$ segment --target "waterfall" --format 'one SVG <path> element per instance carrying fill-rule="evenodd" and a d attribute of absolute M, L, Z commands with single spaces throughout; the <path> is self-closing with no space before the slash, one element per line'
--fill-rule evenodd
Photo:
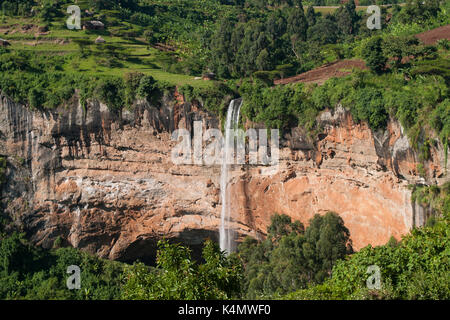
<path fill-rule="evenodd" d="M 230 226 L 230 196 L 228 188 L 229 170 L 232 162 L 230 161 L 234 155 L 234 145 L 235 147 L 234 138 L 235 136 L 231 130 L 237 129 L 242 101 L 242 99 L 236 99 L 231 101 L 228 108 L 225 128 L 225 138 L 222 156 L 222 164 L 220 185 L 222 206 L 221 213 L 221 221 L 219 233 L 220 235 L 220 247 L 222 251 L 226 251 L 226 253 L 231 253 L 233 250 L 233 231 Z"/>

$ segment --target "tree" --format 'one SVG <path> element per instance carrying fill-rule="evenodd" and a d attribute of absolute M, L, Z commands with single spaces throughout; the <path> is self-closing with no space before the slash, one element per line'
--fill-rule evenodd
<path fill-rule="evenodd" d="M 305 41 L 306 39 L 308 27 L 308 23 L 303 10 L 302 6 L 299 8 L 291 9 L 287 19 L 287 31 L 292 39 L 295 39 L 295 41 Z"/>
<path fill-rule="evenodd" d="M 151 45 L 155 44 L 157 41 L 157 37 L 156 39 L 155 34 L 153 30 L 146 30 L 143 35 L 144 35 L 145 40 Z"/>
<path fill-rule="evenodd" d="M 327 44 L 331 44 L 336 43 L 337 39 L 337 24 L 329 19 L 322 19 L 315 24 L 315 25 L 308 29 L 308 40 L 322 45 Z"/>
<path fill-rule="evenodd" d="M 234 50 L 229 50 L 229 46 L 231 41 L 234 25 L 229 19 L 224 18 L 218 22 L 219 26 L 216 30 L 211 42 L 211 48 L 213 48 L 212 55 L 212 62 L 215 70 L 219 77 L 230 77 L 230 70 L 235 59 L 235 55 L 237 54 L 237 48 L 242 40 L 243 37 L 235 38 Z M 235 43 L 238 42 L 239 44 Z"/>
<path fill-rule="evenodd" d="M 88 0 L 89 7 L 93 8 L 97 11 L 99 11 L 105 9 L 112 9 L 114 5 L 114 1 L 110 0 Z"/>
<path fill-rule="evenodd" d="M 390 57 L 389 64 L 394 68 L 400 67 L 403 63 L 403 58 L 406 57 L 406 58 L 418 55 L 422 55 L 419 46 L 419 41 L 416 37 L 412 36 L 403 37 L 389 36 L 383 43 L 383 52 L 385 56 Z"/>
<path fill-rule="evenodd" d="M 124 96 L 124 84 L 122 78 L 107 78 L 99 81 L 95 90 L 96 96 L 109 107 L 112 111 L 120 111 L 123 106 L 125 101 Z"/>
<path fill-rule="evenodd" d="M 311 279 L 317 282 L 322 282 L 326 277 L 330 275 L 332 267 L 336 261 L 353 252 L 350 238 L 350 234 L 341 217 L 334 213 L 329 212 L 323 216 L 316 214 L 311 221 L 305 233 L 305 242 L 303 245 L 304 254 L 311 272 Z"/>
<path fill-rule="evenodd" d="M 358 16 L 356 12 L 356 7 L 354 2 L 355 1 L 351 0 L 344 5 L 338 8 L 335 13 L 336 23 L 339 29 L 340 34 L 351 35 L 356 33 L 356 28 L 358 20 Z"/>
<path fill-rule="evenodd" d="M 153 94 L 156 88 L 157 90 L 156 81 L 152 76 L 147 75 L 140 77 L 139 85 L 136 92 L 138 97 L 147 99 L 152 96 L 152 92 Z"/>
<path fill-rule="evenodd" d="M 317 215 L 310 221 L 310 225 L 304 230 L 303 224 L 298 221 L 293 222 L 289 216 L 276 214 L 271 217 L 271 223 L 267 230 L 267 239 L 260 242 L 247 237 L 238 248 L 238 255 L 244 266 L 244 276 L 243 289 L 247 297 L 252 299 L 271 296 L 275 294 L 283 294 L 306 287 L 309 282 L 321 282 L 329 275 L 332 267 L 337 260 L 352 252 L 348 231 L 345 227 L 341 218 L 337 214 L 329 213 L 324 216 Z"/>
<path fill-rule="evenodd" d="M 255 62 L 258 69 L 259 70 L 263 71 L 266 70 L 270 70 L 271 66 L 271 63 L 269 54 L 267 50 L 265 49 L 263 49 L 258 56 Z"/>
<path fill-rule="evenodd" d="M 45 94 L 41 88 L 38 88 L 34 87 L 33 89 L 32 87 L 28 94 L 28 101 L 31 108 L 42 108 L 45 100 Z"/>
<path fill-rule="evenodd" d="M 425 1 L 413 0 L 407 0 L 405 5 L 402 9 L 398 15 L 398 19 L 403 23 L 408 23 L 411 21 L 418 21 L 420 24 L 431 18 L 436 17 L 440 10 L 439 4 L 440 0 L 429 0 Z"/>
<path fill-rule="evenodd" d="M 143 73 L 137 72 L 129 72 L 124 75 L 125 93 L 125 101 L 127 106 L 131 106 L 134 101 L 136 98 L 136 92 L 140 84 L 140 82 L 145 75 Z"/>
<path fill-rule="evenodd" d="M 267 229 L 268 237 L 272 242 L 276 242 L 283 237 L 288 235 L 292 233 L 300 234 L 304 234 L 304 227 L 302 223 L 298 221 L 292 222 L 291 218 L 284 214 L 280 215 L 276 214 L 271 217 L 271 223 Z"/>
<path fill-rule="evenodd" d="M 384 55 L 382 47 L 383 45 L 383 39 L 378 36 L 371 38 L 363 49 L 362 52 L 362 56 L 365 61 L 367 66 L 375 73 L 380 74 L 384 70 L 387 59 Z"/>
<path fill-rule="evenodd" d="M 307 22 L 309 27 L 312 27 L 316 22 L 316 15 L 313 6 L 309 5 L 307 11 L 306 16 Z"/>
<path fill-rule="evenodd" d="M 355 106 L 351 109 L 353 117 L 355 121 L 359 121 L 364 120 L 368 122 L 371 128 L 376 129 L 383 128 L 386 124 L 388 119 L 388 115 L 385 107 L 384 106 L 384 100 L 382 92 L 378 89 L 370 87 L 360 88 L 356 93 L 355 102 Z"/>
<path fill-rule="evenodd" d="M 286 32 L 287 25 L 286 20 L 281 11 L 282 10 L 274 10 L 269 16 L 267 20 L 266 27 L 267 34 L 271 41 L 275 41 L 280 37 Z"/>

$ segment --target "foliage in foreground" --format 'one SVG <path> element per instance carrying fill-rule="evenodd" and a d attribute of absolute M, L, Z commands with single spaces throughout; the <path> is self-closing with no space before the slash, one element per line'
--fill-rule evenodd
<path fill-rule="evenodd" d="M 267 239 L 259 243 L 255 239 L 248 238 L 240 245 L 238 254 L 245 267 L 243 289 L 243 296 L 251 299 L 282 294 L 305 287 L 311 283 L 320 283 L 329 277 L 332 268 L 336 261 L 343 258 L 352 251 L 349 231 L 344 225 L 342 218 L 336 214 L 330 212 L 322 216 L 316 214 L 310 221 L 306 230 L 300 222 L 292 222 L 290 217 L 283 215 L 273 215 L 271 224 L 268 229 L 268 235 Z"/>
<path fill-rule="evenodd" d="M 4 236 L 0 238 L 0 299 L 27 299 L 36 300 L 59 299 L 63 300 L 82 299 L 100 299 L 104 300 L 120 298 L 120 292 L 123 269 L 122 263 L 100 259 L 72 248 L 62 248 L 50 250 L 45 250 L 34 247 L 25 240 L 23 234 L 15 233 L 8 237 Z M 81 268 L 81 290 L 67 290 L 66 281 L 70 274 L 66 274 L 69 265 L 76 265 Z"/>
<path fill-rule="evenodd" d="M 235 258 L 226 257 L 215 242 L 208 240 L 204 244 L 203 255 L 204 263 L 198 264 L 191 259 L 190 250 L 178 244 L 171 244 L 166 241 L 160 241 L 158 244 L 157 267 L 152 270 L 142 264 L 136 264 L 127 269 L 127 280 L 122 292 L 122 298 L 129 300 L 131 299 L 146 300 L 150 299 L 163 300 L 169 299 L 182 300 L 187 299 L 191 300 L 222 299 L 238 298 L 240 295 L 241 265 Z"/>
<path fill-rule="evenodd" d="M 292 221 L 286 215 L 275 215 L 268 230 L 268 238 L 260 243 L 248 238 L 240 247 L 238 253 L 226 257 L 214 242 L 206 241 L 203 251 L 203 263 L 197 263 L 192 260 L 189 249 L 181 245 L 160 241 L 155 269 L 138 262 L 132 265 L 100 259 L 72 248 L 44 250 L 33 247 L 17 232 L 8 237 L 3 235 L 0 241 L 0 299 L 209 299 L 254 298 L 313 299 L 450 299 L 450 281 L 449 274 L 450 238 L 449 217 L 450 199 L 447 186 L 437 193 L 424 187 L 417 190 L 417 201 L 431 206 L 444 216 L 431 220 L 426 227 L 415 229 L 399 243 L 393 239 L 386 245 L 373 248 L 369 246 L 350 256 L 349 235 L 339 216 L 331 213 L 324 216 L 315 216 L 306 231 L 301 223 Z M 381 268 L 382 288 L 369 290 L 366 285 L 367 267 L 375 264 Z M 66 286 L 68 265 L 78 265 L 81 269 L 81 290 L 68 290 Z"/>

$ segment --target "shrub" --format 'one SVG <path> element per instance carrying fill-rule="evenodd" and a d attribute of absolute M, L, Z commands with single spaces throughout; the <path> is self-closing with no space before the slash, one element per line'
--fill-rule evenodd
<path fill-rule="evenodd" d="M 354 120 L 359 121 L 364 120 L 368 121 L 371 128 L 375 129 L 384 128 L 387 122 L 388 115 L 385 109 L 384 104 L 383 96 L 381 91 L 370 87 L 366 87 L 361 89 L 356 92 L 355 99 L 355 103 L 354 108 L 351 109 Z"/>
<path fill-rule="evenodd" d="M 155 79 L 151 76 L 142 76 L 140 80 L 139 85 L 137 89 L 137 94 L 140 98 L 144 98 L 147 99 L 152 96 L 152 94 L 156 88 L 157 88 Z"/>
<path fill-rule="evenodd" d="M 95 90 L 95 94 L 98 99 L 103 102 L 113 111 L 119 111 L 124 105 L 124 81 L 120 78 L 104 78 L 99 80 Z"/>

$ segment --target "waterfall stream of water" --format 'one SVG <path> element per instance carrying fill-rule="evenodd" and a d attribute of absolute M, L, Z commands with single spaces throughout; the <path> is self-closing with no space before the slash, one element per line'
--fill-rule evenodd
<path fill-rule="evenodd" d="M 222 207 L 221 212 L 221 221 L 219 233 L 220 239 L 220 246 L 221 250 L 230 253 L 234 250 L 233 231 L 230 225 L 230 195 L 228 186 L 229 178 L 229 172 L 234 155 L 234 134 L 229 130 L 235 130 L 238 126 L 241 104 L 242 106 L 242 99 L 236 99 L 231 101 L 228 108 L 225 129 L 225 138 L 223 147 L 221 177 L 220 183 Z"/>

